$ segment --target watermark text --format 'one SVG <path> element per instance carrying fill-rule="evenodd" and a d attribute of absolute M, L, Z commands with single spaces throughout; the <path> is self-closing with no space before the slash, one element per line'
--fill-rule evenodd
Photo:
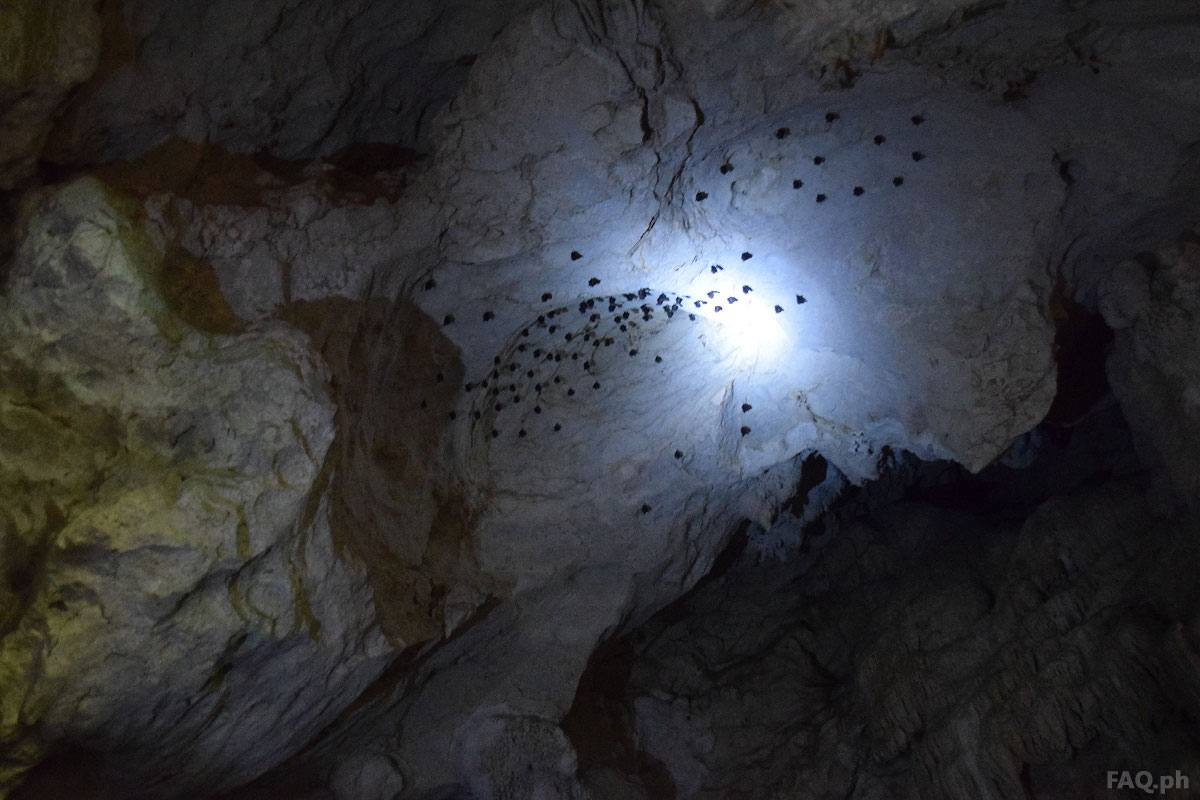
<path fill-rule="evenodd" d="M 1107 789 L 1137 789 L 1148 794 L 1165 794 L 1170 791 L 1178 790 L 1187 791 L 1189 787 L 1189 777 L 1177 770 L 1174 775 L 1155 775 L 1147 771 L 1132 772 L 1126 771 L 1108 771 L 1107 776 Z"/>

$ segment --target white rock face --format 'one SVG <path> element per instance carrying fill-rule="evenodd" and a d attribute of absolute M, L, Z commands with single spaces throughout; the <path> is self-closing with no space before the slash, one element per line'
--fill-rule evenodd
<path fill-rule="evenodd" d="M 1055 395 L 1055 307 L 1074 291 L 1093 300 L 1102 285 L 1110 324 L 1130 328 L 1125 353 L 1191 329 L 1158 324 L 1130 267 L 1106 284 L 1101 275 L 1130 248 L 1182 228 L 1197 196 L 1192 143 L 1200 138 L 1200 110 L 1177 75 L 1200 66 L 1196 15 L 1178 17 L 1164 45 L 1162 14 L 1132 0 L 1073 10 L 1041 2 L 962 20 L 965 3 L 757 2 L 258 3 L 250 20 L 239 3 L 126 2 L 122 29 L 138 54 L 77 98 L 53 133 L 50 155 L 65 167 L 143 159 L 32 197 L 4 291 L 8 429 L 36 432 L 1 451 L 16 496 L 2 534 L 22 569 L 6 591 L 0 654 L 6 685 L 0 741 L 22 750 L 9 783 L 59 741 L 111 755 L 105 780 L 131 796 L 195 796 L 261 779 L 247 791 L 327 787 L 338 799 L 413 797 L 465 786 L 480 796 L 587 796 L 558 723 L 597 644 L 649 617 L 705 576 L 740 520 L 771 529 L 809 454 L 819 450 L 850 483 L 863 484 L 897 450 L 983 468 L 1043 418 Z M 1157 359 L 1118 355 L 1113 386 L 1134 386 Z M 97 419 L 75 434 L 61 430 L 72 417 Z"/>

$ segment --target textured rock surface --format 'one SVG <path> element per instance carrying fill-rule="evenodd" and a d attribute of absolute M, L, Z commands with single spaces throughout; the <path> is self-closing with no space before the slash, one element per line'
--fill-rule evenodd
<path fill-rule="evenodd" d="M 318 726 L 373 678 L 388 647 L 372 613 L 362 570 L 336 558 L 321 495 L 311 490 L 333 435 L 333 404 L 324 389 L 325 368 L 313 360 L 300 331 L 280 324 L 235 334 L 218 314 L 172 308 L 164 295 L 161 251 L 122 198 L 87 179 L 33 199 L 9 279 L 3 313 L 2 475 L 4 491 L 3 699 L 0 740 L 7 754 L 5 782 L 52 750 L 95 751 L 106 755 L 105 781 L 118 795 L 158 797 L 236 785 L 298 747 L 297 735 Z"/>
<path fill-rule="evenodd" d="M 997 798 L 1103 796 L 1107 769 L 1193 774 L 1200 768 L 1195 749 L 1200 596 L 1176 564 L 1196 564 L 1195 520 L 1180 515 L 1152 520 L 1141 481 L 1124 478 L 1047 501 L 1022 523 L 1008 515 L 908 501 L 887 505 L 861 521 L 848 514 L 835 534 L 794 535 L 805 544 L 784 560 L 758 561 L 750 547 L 732 569 L 631 636 L 624 649 L 593 666 L 569 724 L 580 737 L 608 729 L 609 749 L 591 744 L 584 764 L 590 774 L 629 773 L 650 796 L 699 797 Z M 1048 476 L 1115 466 L 1113 451 L 1075 452 L 1048 445 L 1057 455 Z M 615 688 L 597 676 L 619 674 L 624 662 L 628 683 Z M 633 796 L 617 790 L 599 797 Z"/>
<path fill-rule="evenodd" d="M 1200 495 L 1200 474 L 1197 470 L 1200 438 L 1200 237 L 1190 233 L 1138 261 L 1126 262 L 1113 271 L 1101 288 L 1101 308 L 1109 324 L 1117 331 L 1114 351 L 1108 362 L 1109 379 L 1125 410 L 1147 462 L 1159 467 L 1164 480 L 1164 500 L 1193 504 Z"/>
<path fill-rule="evenodd" d="M 357 141 L 413 145 L 422 138 L 430 113 L 455 90 L 475 57 L 525 3 L 407 0 L 398 3 L 259 0 L 249 7 L 233 0 L 199 5 L 182 0 L 125 0 L 118 8 L 111 35 L 135 44 L 81 103 L 77 104 L 55 138 L 54 159 L 97 163 L 135 157 L 175 134 L 197 141 L 211 140 L 242 154 L 266 151 L 283 158 L 330 155 Z"/>
<path fill-rule="evenodd" d="M 652 697 L 635 706 L 644 770 L 598 760 L 558 729 L 596 646 L 642 624 L 708 574 L 738 524 L 752 529 L 755 554 L 789 554 L 802 536 L 783 511 L 804 493 L 800 520 L 821 525 L 847 485 L 893 485 L 912 455 L 980 470 L 997 458 L 1020 465 L 1040 446 L 1034 427 L 1051 409 L 1075 297 L 1118 329 L 1109 375 L 1148 461 L 1183 499 L 1194 495 L 1194 256 L 1186 242 L 1148 266 L 1111 267 L 1194 224 L 1200 193 L 1199 19 L 1193 3 L 741 2 L 255 2 L 104 2 L 102 55 L 94 53 L 100 20 L 85 3 L 53 30 L 71 46 L 41 42 L 47 27 L 7 27 L 29 49 L 11 95 L 34 99 L 0 149 L 1 186 L 27 181 L 0 208 L 24 208 L 14 234 L 0 215 L 2 313 L 0 481 L 4 487 L 0 729 L 6 790 L 27 774 L 26 796 L 63 795 L 375 798 L 620 796 L 638 791 L 734 792 L 708 778 L 744 758 Z M 936 513 L 914 508 L 893 520 L 867 573 L 849 565 L 874 539 L 869 524 L 852 525 L 804 575 L 828 605 L 775 607 L 749 579 L 746 590 L 779 631 L 806 619 L 829 650 L 799 674 L 841 674 L 858 692 L 795 686 L 796 703 L 819 702 L 834 716 L 804 747 L 832 765 L 821 780 L 844 794 L 861 767 L 863 791 L 1010 791 L 1020 763 L 1054 765 L 1062 747 L 1112 730 L 1090 705 L 1071 724 L 993 699 L 1041 671 L 1044 654 L 1076 664 L 1101 628 L 1077 607 L 1109 609 L 1135 595 L 1088 582 L 1127 578 L 1158 547 L 1178 564 L 1192 563 L 1181 517 L 1154 522 L 1144 543 L 1119 537 L 1145 510 L 1136 485 L 1109 498 L 1056 500 L 1026 524 L 969 523 L 993 548 L 975 565 Z M 1034 602 L 1003 559 L 1047 575 L 1066 538 L 1095 566 L 1066 587 L 1062 615 Z M 883 636 L 868 607 L 840 601 L 874 575 L 896 588 L 894 618 L 941 624 L 927 652 L 920 633 Z M 1018 721 L 975 739 L 987 764 L 954 764 L 945 738 L 1004 712 Z M 1109 674 L 1145 687 L 1127 665 L 1147 648 L 1184 654 L 1155 638 L 1112 653 Z M 1037 623 L 1020 658 L 990 677 L 980 672 L 1022 625 Z M 918 673 L 927 662 L 956 687 L 934 703 Z M 696 631 L 707 622 L 768 630 L 697 608 Z M 1046 708 L 1082 701 L 1051 680 Z M 971 649 L 960 657 L 937 634 L 959 630 Z M 1193 619 L 1153 594 L 1169 620 Z M 745 780 L 783 781 L 767 764 Z M 741 699 L 719 711 L 730 731 Z M 63 763 L 84 765 L 63 789 Z M 986 607 L 981 583 L 1007 604 Z M 33 175 L 49 119 L 58 118 Z M 714 691 L 706 676 L 683 693 Z M 1139 728 L 1128 741 L 1161 744 Z"/>
<path fill-rule="evenodd" d="M 54 114 L 63 98 L 72 88 L 90 78 L 97 65 L 101 40 L 101 24 L 93 3 L 82 0 L 15 0 L 0 7 L 0 190 L 9 190 L 32 174 Z"/>

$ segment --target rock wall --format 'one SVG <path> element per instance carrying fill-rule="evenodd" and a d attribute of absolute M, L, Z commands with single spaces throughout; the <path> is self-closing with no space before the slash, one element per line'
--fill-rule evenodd
<path fill-rule="evenodd" d="M 1200 20 L 1189 2 L 1056 4 L 712 2 L 332 3 L 193 4 L 156 0 L 62 3 L 0 11 L 7 48 L 0 64 L 0 301 L 0 483 L 3 487 L 0 792 L 146 797 L 588 796 L 618 772 L 578 779 L 576 745 L 559 728 L 595 648 L 645 623 L 707 575 L 740 524 L 774 532 L 767 550 L 787 551 L 798 534 L 780 521 L 819 452 L 831 476 L 814 498 L 889 476 L 899 453 L 980 470 L 1000 457 L 1017 462 L 1055 397 L 1059 336 L 1073 301 L 1100 308 L 1118 334 L 1109 375 L 1148 460 L 1185 502 L 1191 490 L 1189 246 L 1112 270 L 1196 222 L 1200 109 L 1194 99 Z M 930 791 L 957 791 L 981 778 L 1012 788 L 1011 756 L 1042 764 L 1064 740 L 1052 719 L 1044 739 L 990 747 L 996 761 L 939 775 L 952 725 L 908 763 Z M 865 734 L 857 695 L 837 729 L 900 755 L 916 735 L 905 692 L 926 692 L 914 676 L 883 701 L 900 708 Z M 681 792 L 719 792 L 701 774 L 734 754 L 696 755 L 684 730 L 670 752 L 642 746 Z M 1054 521 L 995 533 L 1043 567 L 1042 542 L 1068 529 Z M 972 688 L 946 699 L 960 726 L 995 710 Z M 1119 526 L 1099 518 L 1088 549 L 1105 576 Z M 652 703 L 637 711 L 646 741 L 680 723 Z M 863 661 L 862 686 L 910 643 L 898 638 Z M 1016 604 L 996 625 L 1008 635 L 1039 613 Z M 1133 489 L 1111 517 L 1132 521 L 1144 508 Z M 961 588 L 957 577 L 924 599 L 930 612 Z M 1164 520 L 1161 541 L 1191 557 Z M 864 620 L 846 618 L 844 630 L 873 637 Z M 1030 677 L 1024 661 L 1004 681 Z"/>
<path fill-rule="evenodd" d="M 6 4 L 0 11 L 0 167 L 0 190 L 7 191 L 24 182 L 33 172 L 59 106 L 73 88 L 89 79 L 97 68 L 101 46 L 101 20 L 92 3 L 81 0 L 56 0 L 50 3 L 22 0 Z"/>
<path fill-rule="evenodd" d="M 199 314 L 199 304 L 173 306 L 163 249 L 138 217 L 136 204 L 93 179 L 31 196 L 4 302 L 3 480 L 4 484 L 3 709 L 0 738 L 6 753 L 4 781 L 8 786 L 41 758 L 58 751 L 104 753 L 103 780 L 111 792 L 128 797 L 178 795 L 236 785 L 301 744 L 296 740 L 358 694 L 382 667 L 389 647 L 372 614 L 362 568 L 337 558 L 323 495 L 313 487 L 335 431 L 326 367 L 314 358 L 302 333 L 284 324 L 236 333 L 220 311 Z"/>
<path fill-rule="evenodd" d="M 1200 419 L 1197 406 L 1198 368 L 1197 310 L 1200 298 L 1200 239 L 1191 231 L 1137 261 L 1126 262 L 1112 271 L 1101 288 L 1101 307 L 1108 323 L 1116 330 L 1116 346 L 1108 364 L 1108 378 L 1127 413 L 1145 460 L 1160 470 L 1159 501 L 1169 506 L 1180 504 L 1194 506 L 1200 486 L 1195 466 Z"/>
<path fill-rule="evenodd" d="M 1011 524 L 917 502 L 904 502 L 812 541 L 809 555 L 765 563 L 749 558 L 631 637 L 627 683 L 618 691 L 582 695 L 573 720 L 607 719 L 625 735 L 587 764 L 587 781 L 608 788 L 618 775 L 626 781 L 621 791 L 599 789 L 596 797 L 926 798 L 1125 797 L 1105 790 L 1109 770 L 1151 771 L 1154 775 L 1197 774 L 1194 730 L 1200 662 L 1196 657 L 1198 596 L 1176 564 L 1197 564 L 1194 518 L 1179 516 L 1152 521 L 1143 488 L 1120 480 L 1047 502 L 1023 523 Z M 599 725 L 575 729 L 586 736 Z"/>

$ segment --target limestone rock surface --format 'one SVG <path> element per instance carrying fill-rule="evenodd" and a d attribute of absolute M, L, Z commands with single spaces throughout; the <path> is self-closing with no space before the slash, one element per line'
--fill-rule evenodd
<path fill-rule="evenodd" d="M 1099 309 L 1117 333 L 1108 376 L 1150 467 L 1180 499 L 1195 496 L 1195 244 L 1187 240 L 1151 261 L 1125 262 L 1194 224 L 1200 207 L 1200 19 L 1193 2 L 799 2 L 799 0 L 63 2 L 62 24 L 21 2 L 0 13 L 25 50 L 6 50 L 0 61 L 0 793 L 318 799 L 653 795 L 669 782 L 680 797 L 738 794 L 736 781 L 803 796 L 787 763 L 840 797 L 1018 794 L 1024 780 L 1051 787 L 1069 747 L 1111 759 L 1130 747 L 1169 748 L 1172 727 L 1158 718 L 1108 718 L 1095 696 L 1142 696 L 1154 679 L 1187 695 L 1191 592 L 1168 565 L 1194 563 L 1187 512 L 1146 499 L 1141 474 L 992 523 L 897 505 L 892 521 L 836 517 L 846 493 L 900 485 L 911 462 L 936 459 L 947 471 L 1028 464 L 1060 392 L 1075 305 Z M 561 728 L 598 648 L 635 630 L 655 632 L 638 653 L 636 743 L 604 761 Z M 764 576 L 708 584 L 689 602 L 695 619 L 659 630 L 663 610 L 721 565 L 736 531 L 790 563 Z M 952 741 L 972 741 L 985 760 L 953 761 Z M 1120 610 L 1144 586 L 1151 611 Z M 4 61 L 10 52 L 56 54 L 51 60 Z"/>
<path fill-rule="evenodd" d="M 333 437 L 333 404 L 325 389 L 326 374 L 298 330 L 279 324 L 238 332 L 229 315 L 200 303 L 198 287 L 184 305 L 175 305 L 158 244 L 148 235 L 132 201 L 87 178 L 31 199 L 0 315 L 4 341 L 0 468 L 4 489 L 4 569 L 0 742 L 6 752 L 4 788 L 46 755 L 104 753 L 103 782 L 123 797 L 177 796 L 234 785 L 254 777 L 262 764 L 288 756 L 375 675 L 389 647 L 374 615 L 362 570 L 336 558 L 324 507 L 329 500 L 312 488 Z"/>

